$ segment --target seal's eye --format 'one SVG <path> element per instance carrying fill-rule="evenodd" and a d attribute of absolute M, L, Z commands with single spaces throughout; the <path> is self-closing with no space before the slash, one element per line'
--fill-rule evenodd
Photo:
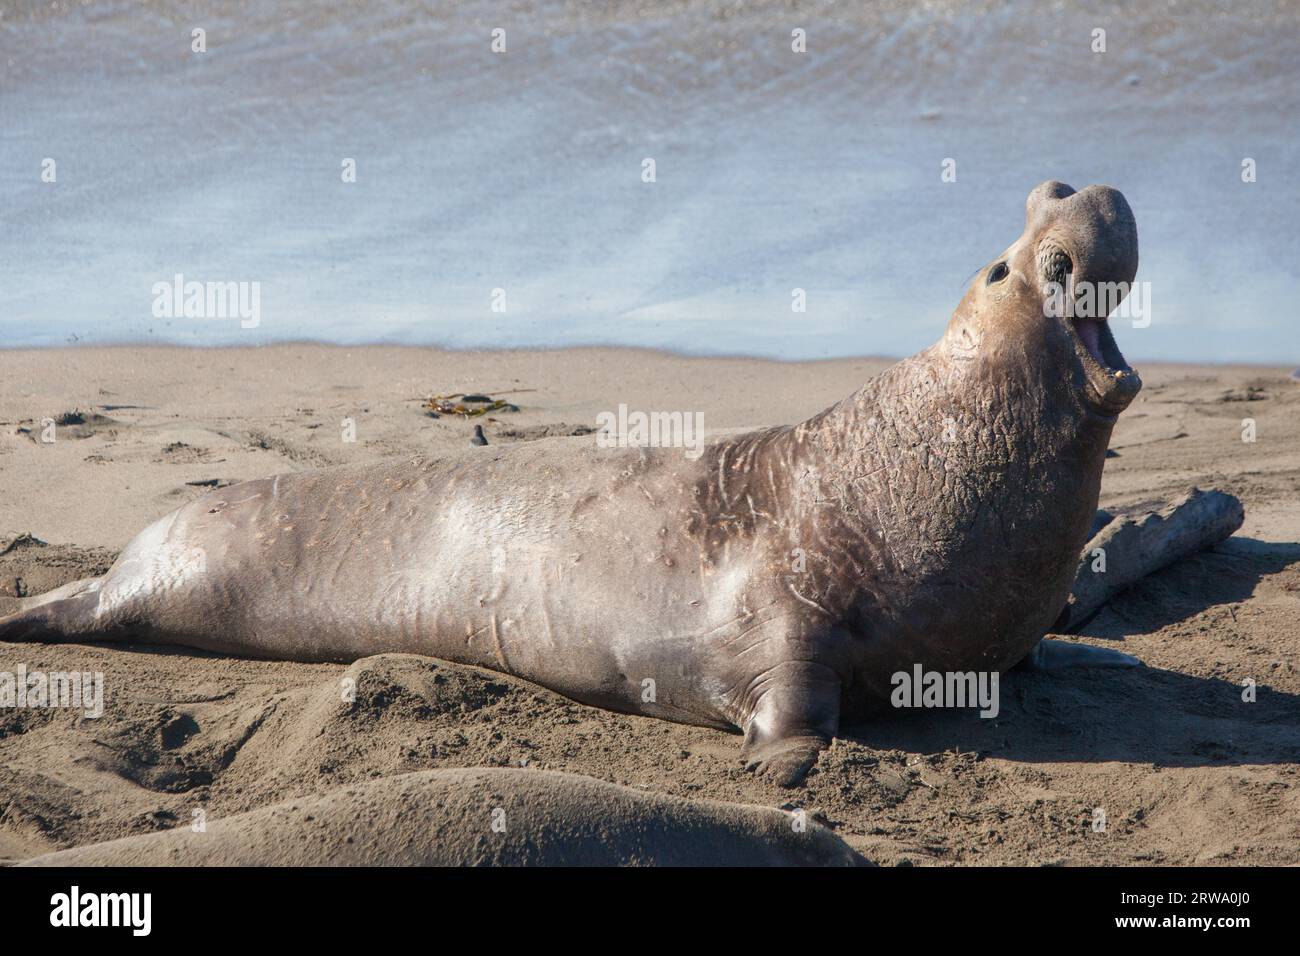
<path fill-rule="evenodd" d="M 986 284 L 993 284 L 1004 280 L 1009 274 L 1009 270 L 1005 262 L 1001 262 L 996 264 L 990 269 L 987 277 Z"/>

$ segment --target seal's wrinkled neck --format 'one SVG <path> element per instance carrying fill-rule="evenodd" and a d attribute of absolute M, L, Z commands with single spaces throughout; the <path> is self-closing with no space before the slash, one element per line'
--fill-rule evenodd
<path fill-rule="evenodd" d="M 802 484 L 822 498 L 837 498 L 849 513 L 859 513 L 868 501 L 872 512 L 863 519 L 917 555 L 961 551 L 967 540 L 987 543 L 989 531 L 1017 548 L 1036 549 L 1035 534 L 1009 542 L 1004 531 L 1034 528 L 1054 545 L 1064 535 L 1081 537 L 1072 547 L 1077 551 L 1094 512 L 1111 424 L 1089 413 L 1071 387 L 1045 363 L 1002 364 L 981 358 L 955 359 L 941 343 L 886 370 L 853 395 L 793 430 L 806 480 Z M 896 502 L 887 514 L 877 507 L 882 500 Z"/>
<path fill-rule="evenodd" d="M 808 582 L 809 588 L 826 585 L 818 600 L 852 620 L 863 620 L 905 638 L 920 659 L 942 661 L 951 649 L 930 639 L 963 627 L 979 637 L 990 669 L 1009 667 L 1045 632 L 1062 608 L 1095 512 L 1110 423 L 1086 412 L 1069 382 L 1053 381 L 1047 364 L 1006 367 L 981 359 L 957 362 L 940 344 L 890 368 L 850 397 L 780 436 L 790 465 L 792 506 L 804 516 L 798 526 L 818 528 L 817 544 L 858 583 L 845 595 L 821 579 Z"/>

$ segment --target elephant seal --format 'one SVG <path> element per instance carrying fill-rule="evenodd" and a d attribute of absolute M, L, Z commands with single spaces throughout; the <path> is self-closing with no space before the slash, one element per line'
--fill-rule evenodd
<path fill-rule="evenodd" d="M 594 706 L 742 732 L 745 764 L 787 786 L 799 782 L 841 724 L 890 700 L 891 676 L 920 666 L 938 672 L 1003 671 L 1026 657 L 1050 665 L 1051 647 L 1037 644 L 1063 608 L 1096 508 L 1105 453 L 1114 421 L 1141 388 L 1101 317 L 1072 314 L 1070 293 L 1090 283 L 1132 283 L 1138 260 L 1135 218 L 1118 190 L 1046 182 L 1029 193 L 1024 233 L 974 278 L 937 344 L 883 372 L 849 397 L 806 421 L 719 440 L 694 457 L 674 448 L 600 448 L 580 438 L 282 475 L 216 490 L 152 524 L 129 543 L 107 574 L 43 594 L 0 623 L 0 640 L 145 640 L 230 654 L 307 661 L 347 661 L 384 652 L 409 652 L 507 672 Z"/>
<path fill-rule="evenodd" d="M 774 808 L 690 799 L 646 792 L 571 773 L 532 769 L 455 768 L 426 770 L 375 779 L 210 821 L 201 834 L 186 826 L 53 852 L 27 861 L 23 866 L 651 866 L 870 866 L 869 862 L 829 829 L 808 818 L 798 827 L 792 814 Z"/>

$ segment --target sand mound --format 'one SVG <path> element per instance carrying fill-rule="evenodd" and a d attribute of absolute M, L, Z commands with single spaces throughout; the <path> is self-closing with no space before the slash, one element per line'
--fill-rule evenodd
<path fill-rule="evenodd" d="M 866 862 L 830 831 L 812 821 L 776 809 L 706 801 L 694 801 L 638 791 L 573 774 L 535 770 L 461 769 L 423 771 L 340 788 L 323 796 L 287 802 L 207 823 L 205 833 L 187 827 L 49 854 L 24 864 L 47 866 L 108 865 L 768 865 L 858 865 Z"/>

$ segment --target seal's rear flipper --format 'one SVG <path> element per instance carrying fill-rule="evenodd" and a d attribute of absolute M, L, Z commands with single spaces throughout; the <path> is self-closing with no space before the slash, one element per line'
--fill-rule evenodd
<path fill-rule="evenodd" d="M 0 618 L 0 642 L 31 642 L 60 643 L 74 641 L 97 641 L 110 639 L 115 632 L 105 628 L 97 618 L 101 577 L 76 581 L 25 601 L 23 610 Z"/>
<path fill-rule="evenodd" d="M 1075 668 L 1130 668 L 1143 666 L 1142 661 L 1131 655 L 1112 649 L 1043 638 L 1025 659 L 1015 666 L 1015 670 L 1049 673 Z"/>

